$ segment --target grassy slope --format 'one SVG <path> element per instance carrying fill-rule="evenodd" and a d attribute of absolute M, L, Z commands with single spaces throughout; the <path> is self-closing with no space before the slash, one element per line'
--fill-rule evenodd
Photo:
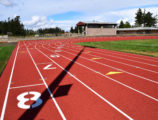
<path fill-rule="evenodd" d="M 7 45 L 1 45 L 0 43 L 0 76 L 2 73 L 3 69 L 4 69 L 11 54 L 13 49 L 15 48 L 15 45 L 11 45 L 7 46 L 9 45 L 5 46 Z"/>
<path fill-rule="evenodd" d="M 105 49 L 114 50 L 119 51 L 132 53 L 139 54 L 147 55 L 152 56 L 158 57 L 158 39 L 152 39 L 148 40 L 132 40 L 116 41 L 100 42 L 89 42 L 77 43 L 80 45 L 84 46 L 95 47 Z"/>

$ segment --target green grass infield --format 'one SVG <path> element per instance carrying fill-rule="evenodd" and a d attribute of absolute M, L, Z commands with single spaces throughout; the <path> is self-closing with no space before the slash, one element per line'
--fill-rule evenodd
<path fill-rule="evenodd" d="M 89 47 L 105 49 L 118 51 L 130 53 L 145 55 L 149 56 L 158 57 L 158 39 L 149 39 L 147 40 L 129 40 L 115 41 L 99 42 L 88 42 L 76 43 L 79 45 L 86 46 L 84 47 Z"/>
<path fill-rule="evenodd" d="M 12 52 L 16 45 L 15 44 L 15 43 L 10 44 L 12 43 L 0 43 L 0 77 L 9 59 Z"/>

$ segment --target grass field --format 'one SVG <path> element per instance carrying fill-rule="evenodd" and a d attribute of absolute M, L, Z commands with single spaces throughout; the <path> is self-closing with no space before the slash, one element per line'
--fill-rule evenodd
<path fill-rule="evenodd" d="M 3 44 L 5 43 L 1 44 L 0 45 L 0 77 L 2 73 L 2 72 L 4 69 L 8 61 L 8 59 L 9 59 L 13 49 L 14 49 L 16 45 L 15 46 L 15 42 L 14 44 L 7 43 Z"/>
<path fill-rule="evenodd" d="M 119 51 L 124 52 L 139 54 L 144 55 L 158 57 L 158 39 L 150 39 L 148 40 L 130 40 L 116 41 L 100 42 L 88 42 L 76 43 L 83 46 L 91 47 L 94 47 L 104 49 Z"/>

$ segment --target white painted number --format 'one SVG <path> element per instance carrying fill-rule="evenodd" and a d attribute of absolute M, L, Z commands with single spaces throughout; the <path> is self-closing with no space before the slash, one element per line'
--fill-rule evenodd
<path fill-rule="evenodd" d="M 50 67 L 53 65 L 51 64 L 48 65 L 43 68 L 43 70 L 56 69 L 56 67 Z"/>
<path fill-rule="evenodd" d="M 18 96 L 17 97 L 17 98 L 19 102 L 18 103 L 18 107 L 24 109 L 28 109 L 37 107 L 42 104 L 43 101 L 42 100 L 40 97 L 42 95 L 38 92 L 31 91 L 33 92 L 25 92 L 21 94 Z M 26 101 L 27 102 L 30 100 L 35 101 L 37 102 L 31 105 L 26 105 Z M 30 94 L 31 95 L 35 95 L 33 97 L 29 99 L 30 98 L 26 98 L 24 97 Z"/>
<path fill-rule="evenodd" d="M 50 57 L 55 58 L 57 58 L 61 56 L 59 55 L 50 55 Z"/>
<path fill-rule="evenodd" d="M 61 52 L 63 50 L 55 50 L 55 52 Z"/>

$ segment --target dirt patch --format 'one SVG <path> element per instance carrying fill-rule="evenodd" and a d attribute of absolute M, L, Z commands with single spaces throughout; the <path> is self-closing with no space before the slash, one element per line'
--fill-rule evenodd
<path fill-rule="evenodd" d="M 16 42 L 0 42 L 0 46 L 9 46 L 16 45 L 18 43 Z"/>
<path fill-rule="evenodd" d="M 145 55 L 149 56 L 158 57 L 158 52 L 144 52 L 132 50 L 122 50 L 125 52 L 138 54 Z"/>

